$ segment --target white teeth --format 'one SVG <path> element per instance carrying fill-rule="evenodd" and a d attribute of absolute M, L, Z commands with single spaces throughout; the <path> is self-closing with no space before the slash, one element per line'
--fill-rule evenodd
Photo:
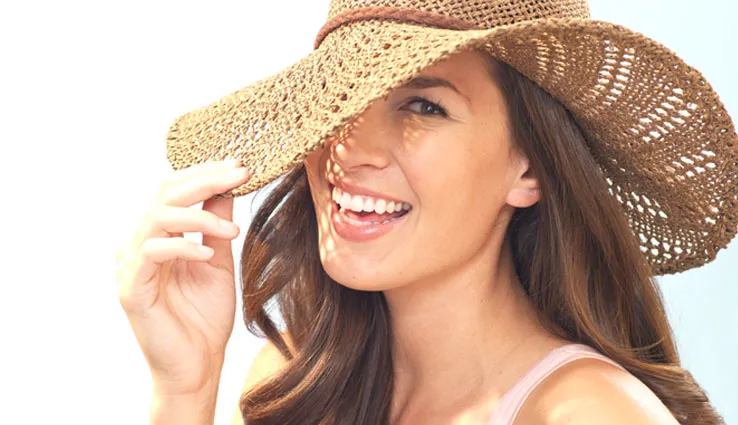
<path fill-rule="evenodd" d="M 374 211 L 379 214 L 399 212 L 403 210 L 411 210 L 411 204 L 404 202 L 387 201 L 382 199 L 376 199 L 368 197 L 363 197 L 359 195 L 352 195 L 341 191 L 334 186 L 332 193 L 332 200 L 340 205 L 340 209 L 348 209 L 357 212 L 367 211 L 366 212 Z"/>
<path fill-rule="evenodd" d="M 361 196 L 355 195 L 351 200 L 350 209 L 354 211 L 359 212 L 363 211 L 363 200 Z"/>
<path fill-rule="evenodd" d="M 375 206 L 375 210 L 378 214 L 382 214 L 386 212 L 386 207 L 387 205 L 385 200 L 380 199 L 376 201 Z"/>
<path fill-rule="evenodd" d="M 374 210 L 374 201 L 372 198 L 368 198 L 365 202 L 364 200 L 364 211 L 369 212 Z"/>

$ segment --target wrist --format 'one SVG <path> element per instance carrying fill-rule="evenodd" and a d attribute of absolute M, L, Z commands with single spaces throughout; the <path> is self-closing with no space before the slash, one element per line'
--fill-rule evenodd
<path fill-rule="evenodd" d="M 218 391 L 217 381 L 206 385 L 194 392 L 173 392 L 160 388 L 155 385 L 151 405 L 150 415 L 151 425 L 213 425 Z"/>
<path fill-rule="evenodd" d="M 152 372 L 152 379 L 153 393 L 162 397 L 181 398 L 189 398 L 202 397 L 202 395 L 218 388 L 223 365 L 223 360 L 213 360 L 209 365 L 208 369 L 200 379 L 184 378 L 177 379 L 170 376 L 160 375 Z"/>
<path fill-rule="evenodd" d="M 213 425 L 220 378 L 221 369 L 217 368 L 208 378 L 198 385 L 191 385 L 184 387 L 170 382 L 154 379 L 153 384 L 153 394 L 150 413 L 150 425 Z"/>

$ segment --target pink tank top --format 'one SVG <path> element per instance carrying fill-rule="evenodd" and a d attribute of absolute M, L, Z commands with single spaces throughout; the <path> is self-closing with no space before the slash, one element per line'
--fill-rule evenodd
<path fill-rule="evenodd" d="M 505 392 L 494 409 L 486 425 L 512 425 L 523 404 L 535 388 L 547 377 L 560 367 L 575 360 L 583 358 L 595 358 L 622 368 L 621 365 L 590 347 L 582 344 L 567 344 L 551 351 L 539 361 L 509 389 Z"/>

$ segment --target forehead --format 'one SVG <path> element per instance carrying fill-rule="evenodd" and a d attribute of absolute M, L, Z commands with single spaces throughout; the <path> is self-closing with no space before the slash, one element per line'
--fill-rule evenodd
<path fill-rule="evenodd" d="M 459 92 L 463 96 L 469 99 L 480 98 L 499 97 L 500 93 L 495 80 L 494 73 L 496 65 L 494 61 L 486 58 L 484 53 L 473 51 L 461 51 L 425 69 L 414 78 L 397 89 L 420 89 L 434 87 L 445 87 Z"/>

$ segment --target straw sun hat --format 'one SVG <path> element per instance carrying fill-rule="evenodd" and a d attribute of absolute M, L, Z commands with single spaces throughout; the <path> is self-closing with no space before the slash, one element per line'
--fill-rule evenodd
<path fill-rule="evenodd" d="M 708 263 L 733 239 L 738 229 L 738 135 L 725 107 L 703 75 L 657 41 L 619 25 L 591 19 L 587 0 L 332 0 L 327 21 L 316 37 L 314 51 L 280 72 L 178 117 L 167 134 L 167 157 L 175 170 L 212 160 L 239 158 L 253 176 L 244 184 L 221 196 L 238 197 L 269 184 L 333 137 L 353 117 L 431 65 L 463 49 L 481 48 L 513 67 L 547 91 L 569 109 L 584 132 L 614 198 L 619 202 L 656 275 L 679 272 Z"/>

